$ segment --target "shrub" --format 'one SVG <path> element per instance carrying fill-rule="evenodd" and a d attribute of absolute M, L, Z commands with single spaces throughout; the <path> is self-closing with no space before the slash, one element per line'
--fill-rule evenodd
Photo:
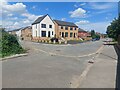
<path fill-rule="evenodd" d="M 1 29 L 0 32 L 2 33 L 2 37 L 0 37 L 0 42 L 1 42 L 0 46 L 0 50 L 2 54 L 2 57 L 8 56 L 14 54 L 19 54 L 23 52 L 24 52 L 24 50 L 18 42 L 16 37 L 15 36 L 10 34 L 5 31 L 3 30 L 5 29 Z"/>

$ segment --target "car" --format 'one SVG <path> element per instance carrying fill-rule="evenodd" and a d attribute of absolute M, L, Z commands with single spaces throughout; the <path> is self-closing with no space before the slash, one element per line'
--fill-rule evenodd
<path fill-rule="evenodd" d="M 97 41 L 101 39 L 99 38 L 96 38 L 92 39 L 92 41 Z"/>
<path fill-rule="evenodd" d="M 51 42 L 55 42 L 53 41 L 58 42 L 58 38 L 51 38 Z"/>

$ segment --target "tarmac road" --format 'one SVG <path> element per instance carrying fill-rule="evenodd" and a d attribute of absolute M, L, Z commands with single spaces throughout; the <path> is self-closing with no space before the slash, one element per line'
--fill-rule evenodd
<path fill-rule="evenodd" d="M 67 88 L 71 87 L 71 84 L 74 84 L 74 80 L 78 78 L 82 73 L 84 71 L 88 64 L 88 60 L 92 59 L 96 54 L 94 55 L 82 57 L 77 57 L 80 56 L 87 55 L 91 53 L 95 53 L 101 46 L 102 45 L 102 41 L 98 41 L 94 42 L 89 42 L 80 44 L 70 45 L 57 45 L 41 44 L 30 42 L 22 42 L 22 44 L 24 47 L 28 47 L 31 49 L 29 54 L 27 55 L 29 56 L 20 57 L 6 60 L 2 62 L 2 87 L 5 88 Z M 54 53 L 58 55 L 52 55 L 49 53 Z M 75 56 L 73 57 L 69 57 L 70 56 Z M 61 56 L 61 55 L 65 55 L 65 56 Z M 66 57 L 67 54 L 68 57 Z"/>

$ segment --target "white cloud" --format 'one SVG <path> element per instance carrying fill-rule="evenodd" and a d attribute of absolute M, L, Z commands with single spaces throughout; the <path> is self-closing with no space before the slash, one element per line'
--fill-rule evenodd
<path fill-rule="evenodd" d="M 17 20 L 18 18 L 18 17 L 14 17 L 10 19 Z"/>
<path fill-rule="evenodd" d="M 16 17 L 9 17 L 6 19 L 3 20 L 11 21 L 18 20 L 20 18 Z"/>
<path fill-rule="evenodd" d="M 83 8 L 79 8 L 73 11 L 71 11 L 68 13 L 72 15 L 69 16 L 72 17 L 73 19 L 73 17 L 77 18 L 81 18 L 86 16 L 86 10 L 82 9 Z"/>
<path fill-rule="evenodd" d="M 110 9 L 114 7 L 114 3 L 108 3 L 110 2 L 106 3 L 97 3 L 93 2 L 95 3 L 92 2 L 90 3 L 89 4 L 92 9 L 96 9 L 101 10 Z"/>
<path fill-rule="evenodd" d="M 24 24 L 30 24 L 30 21 L 26 19 L 26 20 L 23 21 Z"/>
<path fill-rule="evenodd" d="M 77 7 L 79 6 L 75 4 L 74 7 L 78 8 Z"/>
<path fill-rule="evenodd" d="M 19 24 L 20 23 L 16 22 L 12 25 L 14 26 L 18 26 Z"/>
<path fill-rule="evenodd" d="M 81 3 L 80 6 L 82 6 L 86 5 L 86 3 Z"/>
<path fill-rule="evenodd" d="M 77 26 L 86 24 L 90 23 L 90 22 L 86 20 L 82 20 L 78 22 L 76 22 L 76 25 L 79 25 Z"/>
<path fill-rule="evenodd" d="M 13 14 L 9 14 L 6 16 L 10 17 L 14 15 Z"/>
<path fill-rule="evenodd" d="M 78 7 L 86 5 L 86 3 L 82 3 L 80 4 L 75 4 L 74 7 L 78 8 Z"/>
<path fill-rule="evenodd" d="M 22 3 L 18 3 L 10 5 L 11 4 L 5 3 L 1 6 L 2 8 L 2 15 L 5 19 L 7 16 L 11 16 L 15 14 L 21 14 L 27 12 L 26 7 L 27 6 Z"/>
<path fill-rule="evenodd" d="M 2 18 L 3 24 L 2 22 L 3 27 L 5 27 L 12 30 L 13 29 L 14 29 L 27 26 L 32 24 L 34 21 L 36 19 L 40 16 L 29 13 L 26 7 L 28 7 L 22 3 L 18 3 L 12 4 L 7 3 L 7 1 L 3 1 L 5 2 L 1 4 L 0 8 L 2 8 Z"/>
<path fill-rule="evenodd" d="M 88 31 L 94 30 L 101 33 L 105 33 L 107 29 L 107 27 L 110 23 L 110 21 L 105 21 L 107 22 L 103 22 L 91 23 L 83 25 L 80 24 L 79 27 L 80 28 L 84 29 Z"/>
<path fill-rule="evenodd" d="M 25 5 L 22 3 L 15 3 L 17 4 L 9 5 L 10 4 L 4 5 L 2 6 L 3 10 L 5 10 L 9 12 L 18 12 L 16 13 L 20 12 L 18 13 L 22 12 L 26 12 L 26 5 Z"/>
<path fill-rule="evenodd" d="M 60 20 L 65 21 L 66 21 L 66 18 L 63 18 Z"/>
<path fill-rule="evenodd" d="M 28 18 L 26 19 L 32 20 L 32 21 L 38 18 L 38 16 L 33 14 L 28 13 L 24 13 L 21 15 Z M 40 16 L 42 16 L 41 14 Z"/>

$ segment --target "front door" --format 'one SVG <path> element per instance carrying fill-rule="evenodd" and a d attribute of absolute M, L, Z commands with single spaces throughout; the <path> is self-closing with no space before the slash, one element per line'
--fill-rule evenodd
<path fill-rule="evenodd" d="M 50 31 L 48 31 L 48 37 L 50 37 Z"/>
<path fill-rule="evenodd" d="M 75 37 L 75 32 L 74 34 L 74 39 Z"/>

